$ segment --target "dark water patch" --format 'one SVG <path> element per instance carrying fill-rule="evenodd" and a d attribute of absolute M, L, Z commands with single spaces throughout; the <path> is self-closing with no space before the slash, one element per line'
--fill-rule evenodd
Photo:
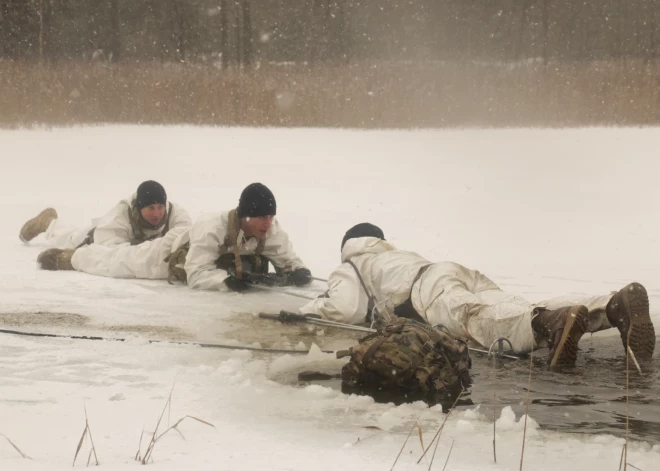
<path fill-rule="evenodd" d="M 530 391 L 529 415 L 537 421 L 542 429 L 571 433 L 587 434 L 606 433 L 625 438 L 627 409 L 629 409 L 630 438 L 655 443 L 660 442 L 660 403 L 657 398 L 660 387 L 660 363 L 657 352 L 652 361 L 640 363 L 643 373 L 641 377 L 632 364 L 628 380 L 629 386 L 629 404 L 626 403 L 626 361 L 619 337 L 595 338 L 586 337 L 582 340 L 576 366 L 551 369 L 547 364 L 547 349 L 534 353 Z M 471 389 L 462 395 L 456 406 L 458 411 L 480 405 L 480 412 L 490 418 L 499 417 L 503 407 L 510 405 L 518 418 L 525 414 L 529 375 L 529 360 L 513 361 L 497 360 L 494 367 L 492 361 L 474 354 L 472 374 L 474 383 Z M 423 400 L 431 405 L 439 402 L 445 408 L 450 407 L 454 401 L 443 399 L 365 390 L 350 392 L 370 395 L 378 402 L 390 402 L 398 404 Z M 320 380 L 311 382 L 341 390 L 341 381 L 336 378 L 326 381 Z M 497 395 L 493 403 L 493 389 Z"/>

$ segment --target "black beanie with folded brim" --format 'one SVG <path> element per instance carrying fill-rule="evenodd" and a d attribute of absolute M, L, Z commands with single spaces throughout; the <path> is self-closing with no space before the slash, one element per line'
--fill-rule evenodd
<path fill-rule="evenodd" d="M 276 200 L 271 190 L 261 183 L 252 183 L 245 188 L 241 194 L 237 211 L 239 218 L 252 217 L 276 216 Z"/>
<path fill-rule="evenodd" d="M 342 250 L 347 241 L 351 239 L 365 237 L 373 237 L 385 240 L 384 233 L 379 227 L 369 223 L 361 223 L 354 226 L 347 231 L 344 236 L 342 240 L 341 248 Z"/>
<path fill-rule="evenodd" d="M 167 196 L 164 187 L 159 183 L 150 179 L 140 184 L 137 190 L 136 201 L 136 207 L 140 210 L 148 206 L 155 204 L 161 204 L 165 205 L 167 201 Z"/>

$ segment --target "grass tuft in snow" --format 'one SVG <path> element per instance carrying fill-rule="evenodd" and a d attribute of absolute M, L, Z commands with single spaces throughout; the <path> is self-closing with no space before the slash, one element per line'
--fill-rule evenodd
<path fill-rule="evenodd" d="M 421 424 L 419 426 L 419 421 L 423 413 L 423 411 L 414 423 L 407 436 L 390 470 L 392 471 L 396 465 L 404 449 L 414 429 L 417 428 L 419 434 L 419 438 L 423 449 L 424 449 Z"/>
<path fill-rule="evenodd" d="M 72 466 L 75 466 L 76 460 L 79 453 L 86 437 L 89 436 L 91 447 L 88 455 L 87 466 L 89 466 L 91 459 L 93 453 L 95 461 L 97 467 L 99 463 L 89 424 L 87 412 L 85 406 L 85 427 L 83 431 L 82 435 L 78 443 L 74 457 Z"/>
<path fill-rule="evenodd" d="M 455 441 L 456 440 L 452 440 L 452 443 L 446 459 L 445 463 L 443 467 L 443 471 L 445 471 L 451 455 Z"/>
<path fill-rule="evenodd" d="M 5 435 L 1 433 L 0 432 L 0 436 L 4 437 L 11 446 L 25 459 L 31 459 L 31 458 L 20 450 L 17 445 L 16 445 Z"/>
<path fill-rule="evenodd" d="M 529 414 L 529 409 L 531 389 L 531 385 L 533 365 L 533 356 L 534 352 L 533 347 L 530 353 L 529 375 L 528 380 L 527 392 L 525 404 L 526 408 L 524 420 L 523 435 L 521 454 L 520 463 L 520 471 L 522 471 L 523 467 L 524 456 L 526 436 L 527 426 L 527 421 Z"/>
<path fill-rule="evenodd" d="M 141 454 L 141 448 L 144 431 L 142 432 L 138 449 L 135 458 L 136 460 L 141 462 L 142 465 L 146 465 L 150 459 L 153 463 L 153 451 L 159 439 L 171 431 L 176 431 L 185 441 L 185 437 L 178 427 L 185 419 L 191 419 L 214 428 L 216 427 L 209 422 L 196 417 L 187 415 L 179 419 L 174 425 L 170 426 L 161 433 L 159 435 L 158 431 L 166 410 L 168 411 L 168 426 L 169 424 L 169 411 L 171 410 L 172 396 L 174 385 L 173 385 L 169 395 L 157 423 L 148 446 L 143 457 Z"/>
<path fill-rule="evenodd" d="M 457 403 L 464 391 L 464 388 L 462 387 L 455 400 L 451 407 L 447 413 L 444 420 L 431 441 L 428 446 L 418 460 L 416 464 L 419 464 L 435 441 L 437 440 L 436 444 L 436 448 L 434 448 L 434 456 L 435 454 L 435 449 L 437 449 L 437 442 L 439 442 L 440 436 L 443 429 L 449 417 L 455 408 Z M 428 468 L 430 469 L 433 463 L 433 458 Z"/>

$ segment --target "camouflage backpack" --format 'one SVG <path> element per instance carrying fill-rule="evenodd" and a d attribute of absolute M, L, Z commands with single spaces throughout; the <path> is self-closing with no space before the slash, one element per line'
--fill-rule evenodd
<path fill-rule="evenodd" d="M 469 370 L 471 362 L 467 345 L 444 332 L 410 319 L 398 318 L 382 329 L 359 340 L 359 344 L 349 349 L 347 353 L 338 352 L 337 357 L 350 355 L 351 359 L 342 369 L 342 386 L 350 389 L 355 388 L 398 389 L 404 392 L 435 393 L 446 393 L 451 396 L 455 396 L 471 385 Z"/>

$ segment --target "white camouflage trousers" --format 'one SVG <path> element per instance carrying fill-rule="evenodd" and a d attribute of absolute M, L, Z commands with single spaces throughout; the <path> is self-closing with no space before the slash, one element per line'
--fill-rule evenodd
<path fill-rule="evenodd" d="M 50 246 L 60 249 L 75 249 L 84 241 L 88 233 L 92 228 L 91 224 L 88 228 L 82 229 L 77 227 L 63 222 L 59 219 L 53 219 L 44 235 Z"/>
<path fill-rule="evenodd" d="M 534 309 L 540 307 L 552 310 L 567 306 L 584 305 L 589 309 L 589 333 L 612 327 L 605 316 L 605 309 L 613 294 L 586 297 L 572 296 L 565 296 L 552 299 L 542 303 L 532 304 L 520 296 L 505 292 L 492 281 L 481 273 L 452 262 L 440 262 L 431 265 L 413 286 L 411 296 L 413 306 L 430 324 L 443 324 L 452 335 L 475 342 L 488 349 L 497 338 L 504 337 L 510 340 L 515 352 L 526 353 L 537 347 L 535 341 L 531 323 Z"/>

